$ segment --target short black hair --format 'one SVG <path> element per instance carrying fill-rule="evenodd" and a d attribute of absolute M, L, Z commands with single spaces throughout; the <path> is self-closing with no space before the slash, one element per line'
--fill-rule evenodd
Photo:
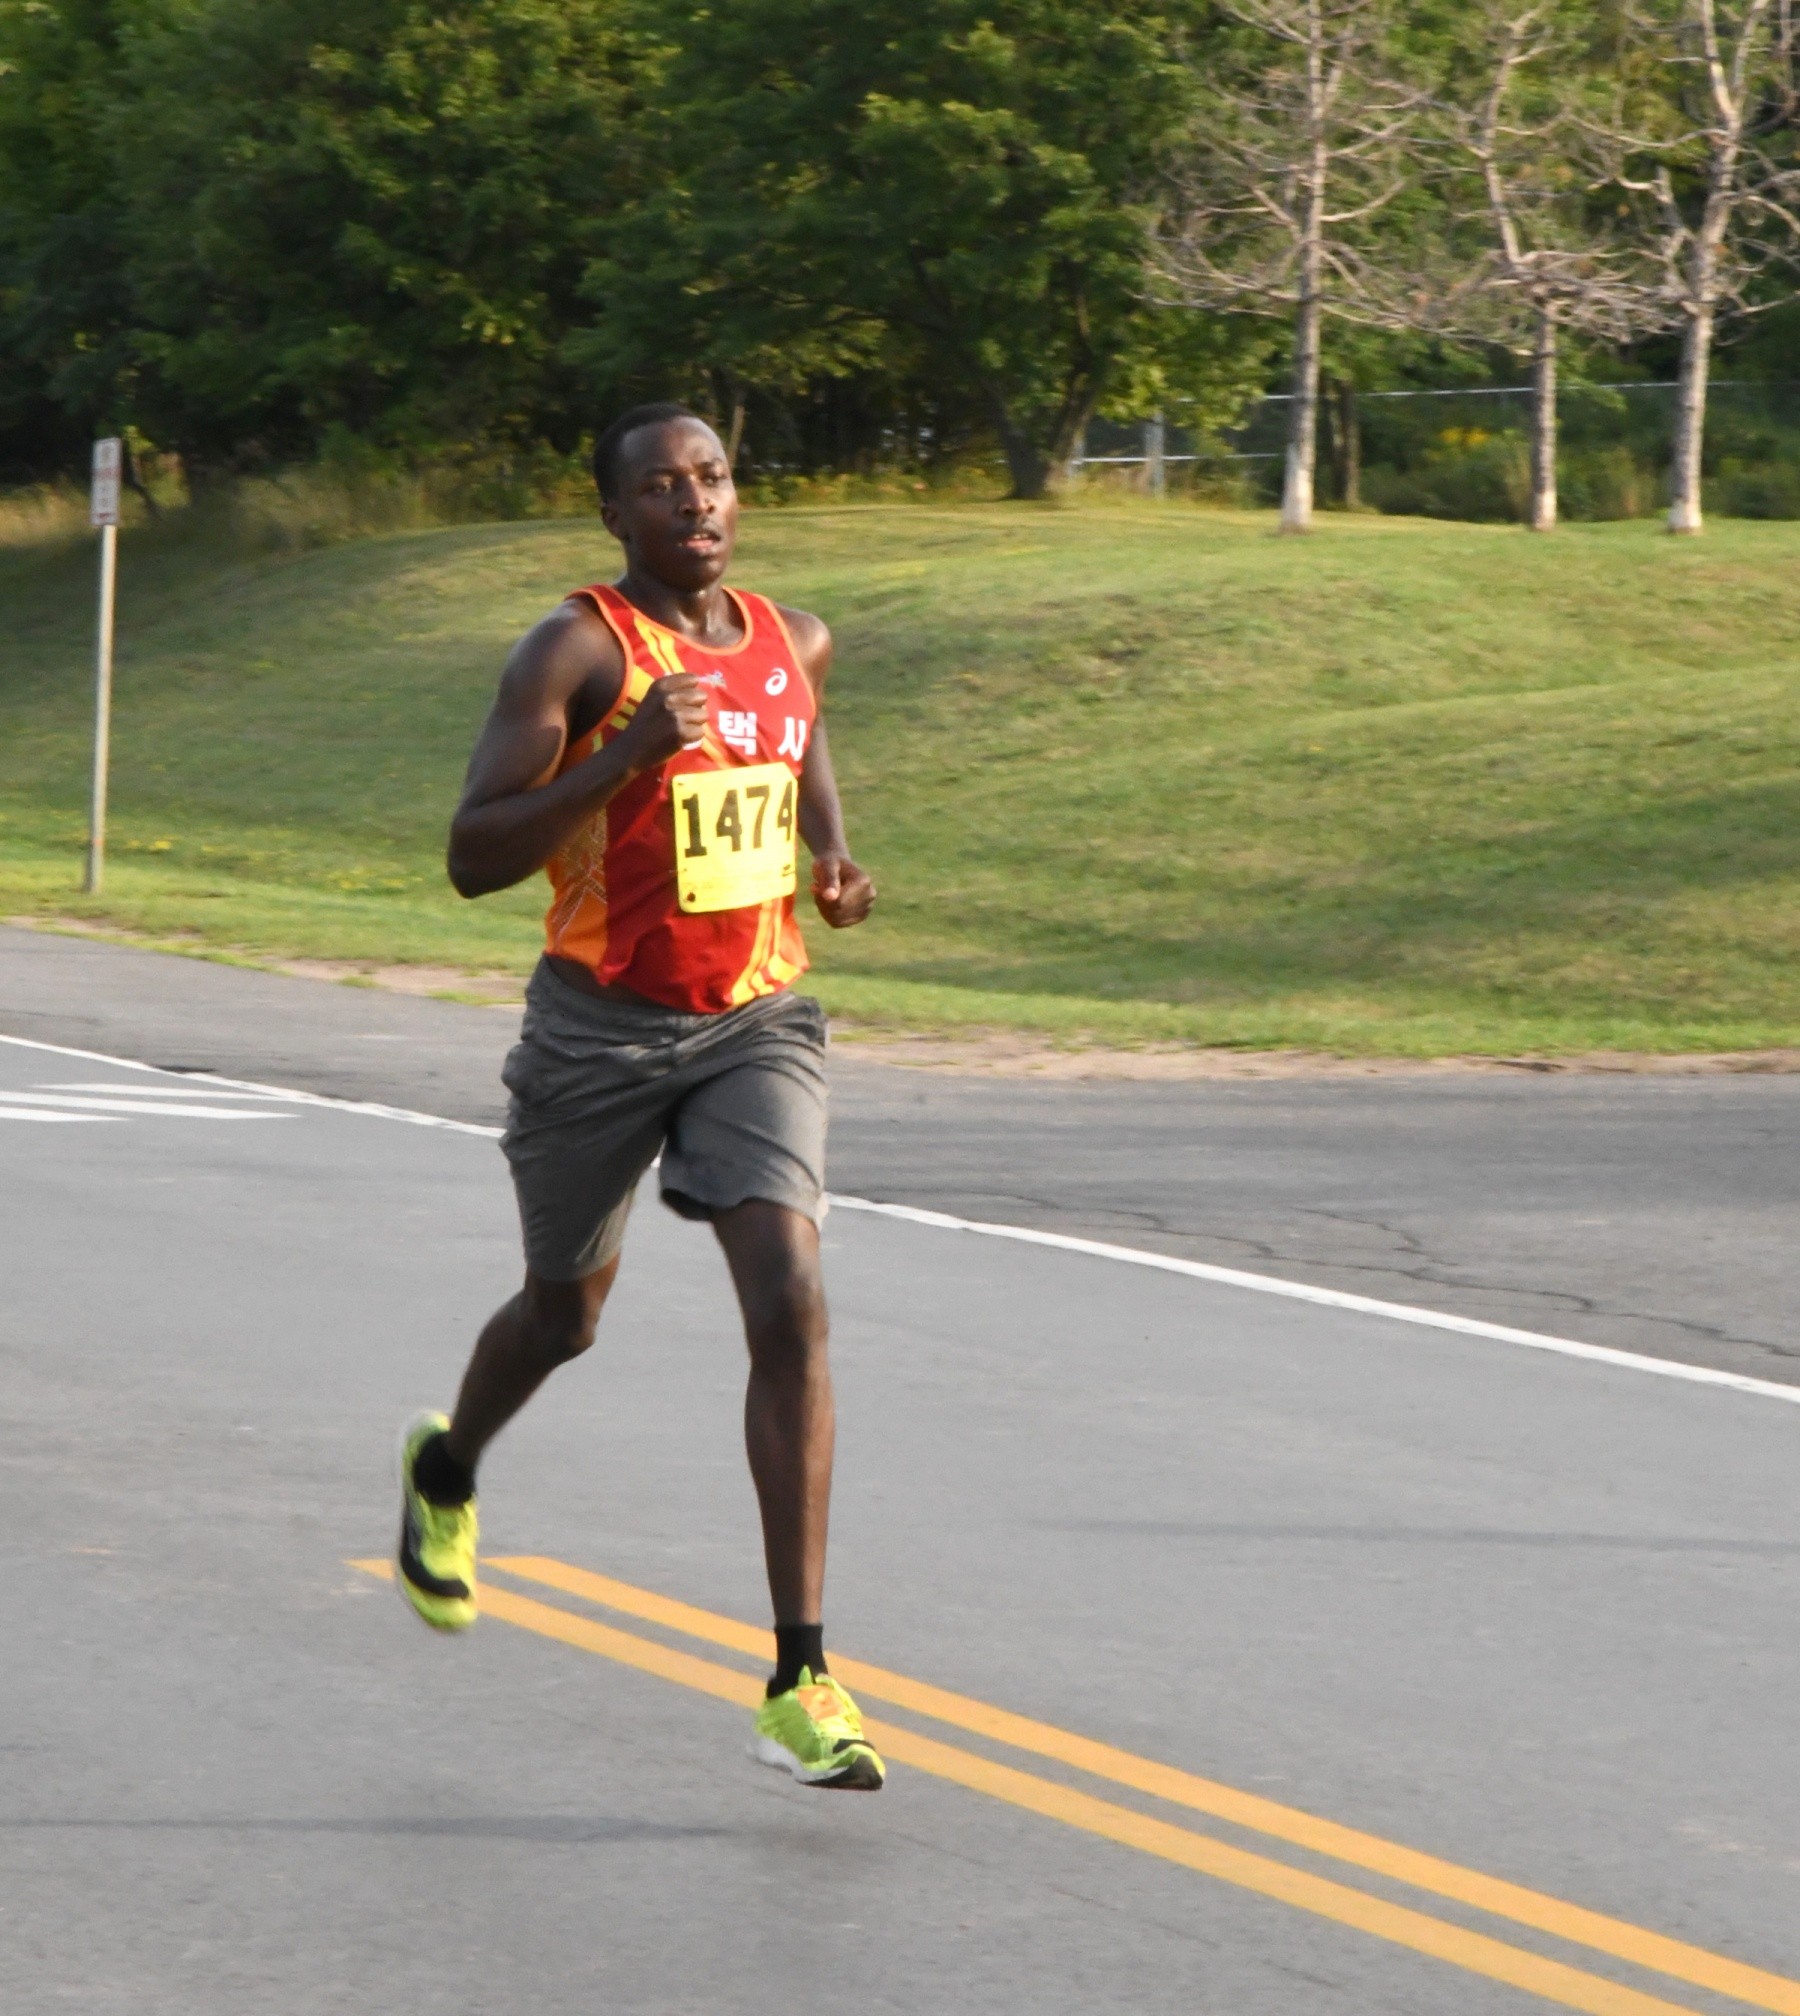
<path fill-rule="evenodd" d="M 632 408 L 614 419 L 599 436 L 593 453 L 593 474 L 599 494 L 603 500 L 616 500 L 619 488 L 623 450 L 628 437 L 641 428 L 681 420 L 695 420 L 706 426 L 703 417 L 681 403 L 665 401 L 643 404 Z"/>

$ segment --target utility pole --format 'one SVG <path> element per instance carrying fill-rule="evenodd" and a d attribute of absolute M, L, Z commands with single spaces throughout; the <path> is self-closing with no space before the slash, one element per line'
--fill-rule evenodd
<path fill-rule="evenodd" d="M 103 880 L 110 740 L 117 550 L 123 443 L 117 438 L 106 438 L 94 443 L 90 503 L 90 524 L 101 531 L 96 654 L 96 699 L 90 819 L 83 892 L 99 893 Z"/>

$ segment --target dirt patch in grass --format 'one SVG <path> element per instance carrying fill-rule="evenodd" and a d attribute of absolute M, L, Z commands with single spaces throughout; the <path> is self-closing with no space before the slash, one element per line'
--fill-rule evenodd
<path fill-rule="evenodd" d="M 1053 1042 L 1016 1030 L 975 1028 L 950 1035 L 896 1031 L 833 1018 L 833 1042 L 858 1061 L 952 1074 L 1069 1080 L 1170 1081 L 1373 1077 L 1483 1073 L 1618 1074 L 1681 1076 L 1800 1072 L 1800 1048 L 1676 1054 L 1606 1051 L 1556 1057 L 1462 1055 L 1431 1059 L 1346 1056 L 1296 1049 L 1256 1051 L 1214 1046 L 1163 1044 L 1123 1047 L 1072 1040 Z M 244 953 L 102 927 L 72 917 L 14 916 L 0 921 L 17 928 L 56 932 L 240 964 L 300 979 L 370 987 L 410 995 L 513 1010 L 522 1007 L 522 985 L 516 976 L 441 966 L 316 959 L 265 961 Z"/>
<path fill-rule="evenodd" d="M 273 963 L 269 969 L 291 977 L 373 987 L 414 996 L 446 999 L 485 1006 L 516 1008 L 523 1006 L 522 988 L 516 976 L 462 971 L 451 967 L 423 965 L 376 965 L 365 962 L 304 959 Z"/>
<path fill-rule="evenodd" d="M 1068 1080 L 1095 1079 L 1156 1081 L 1335 1078 L 1512 1073 L 1597 1073 L 1683 1076 L 1800 1071 L 1800 1048 L 1726 1053 L 1661 1054 L 1609 1051 L 1550 1058 L 1465 1055 L 1431 1059 L 1343 1056 L 1300 1050 L 1251 1051 L 1192 1045 L 1149 1045 L 1139 1048 L 1046 1043 L 1011 1030 L 974 1031 L 952 1037 L 866 1032 L 834 1021 L 833 1040 L 857 1060 L 949 1073 Z"/>

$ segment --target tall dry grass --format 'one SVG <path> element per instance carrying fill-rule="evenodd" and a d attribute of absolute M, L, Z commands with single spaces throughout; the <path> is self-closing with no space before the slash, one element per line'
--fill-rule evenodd
<path fill-rule="evenodd" d="M 88 509 L 86 496 L 72 485 L 61 483 L 32 486 L 0 493 L 0 548 L 6 549 L 55 544 L 88 531 Z"/>

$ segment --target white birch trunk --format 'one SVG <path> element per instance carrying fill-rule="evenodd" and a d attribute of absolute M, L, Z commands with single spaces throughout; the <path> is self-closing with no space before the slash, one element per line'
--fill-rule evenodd
<path fill-rule="evenodd" d="M 1293 386 L 1280 529 L 1285 533 L 1304 533 L 1311 529 L 1313 519 L 1317 445 L 1317 414 L 1320 350 L 1320 307 L 1316 285 L 1303 292 L 1296 317 Z"/>
<path fill-rule="evenodd" d="M 1668 529 L 1672 534 L 1697 535 L 1702 531 L 1702 460 L 1711 350 L 1721 294 L 1722 268 L 1735 215 L 1744 197 L 1743 154 L 1747 109 L 1754 99 L 1753 67 L 1763 48 L 1770 0 L 1747 0 L 1728 53 L 1720 36 L 1716 0 L 1694 0 L 1713 109 L 1713 124 L 1707 135 L 1710 157 L 1703 217 L 1685 257 L 1685 326 L 1678 386 L 1672 458 Z M 1664 172 L 1665 207 L 1672 207 Z"/>
<path fill-rule="evenodd" d="M 1327 96 L 1324 53 L 1324 22 L 1319 0 L 1309 0 L 1307 11 L 1307 103 L 1309 128 L 1299 246 L 1290 427 L 1280 524 L 1282 533 L 1305 533 L 1312 528 L 1317 456 L 1317 418 L 1320 366 L 1322 251 L 1329 161 L 1326 130 Z"/>
<path fill-rule="evenodd" d="M 1557 467 L 1558 430 L 1557 403 L 1558 335 L 1556 316 L 1547 305 L 1539 305 L 1533 363 L 1530 529 L 1541 532 L 1554 529 L 1558 519 Z"/>
<path fill-rule="evenodd" d="M 1683 341 L 1675 416 L 1668 529 L 1673 534 L 1698 535 L 1703 529 L 1702 498 L 1702 457 L 1714 312 L 1710 302 L 1697 304 L 1689 315 Z"/>
<path fill-rule="evenodd" d="M 1671 463 L 1670 504 L 1667 527 L 1671 534 L 1694 536 L 1703 531 L 1702 466 L 1711 349 L 1717 313 L 1720 249 L 1731 219 L 1737 167 L 1736 134 L 1730 134 L 1729 145 L 1715 152 L 1706 213 L 1689 255 L 1686 321 L 1679 372 Z"/>

